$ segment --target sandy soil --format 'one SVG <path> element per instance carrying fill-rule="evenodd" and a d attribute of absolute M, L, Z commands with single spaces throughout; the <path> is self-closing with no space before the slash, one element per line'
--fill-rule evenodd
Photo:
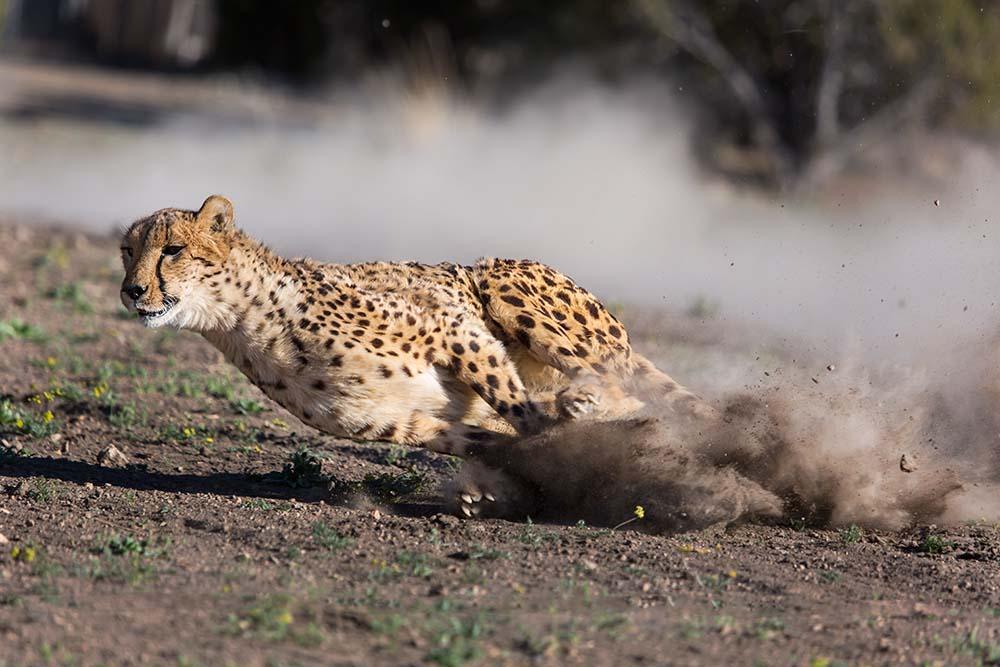
<path fill-rule="evenodd" d="M 822 531 L 798 527 L 749 525 L 667 536 L 573 525 L 459 520 L 443 513 L 439 485 L 455 471 L 455 462 L 417 450 L 335 440 L 307 430 L 225 365 L 215 350 L 194 334 L 146 330 L 122 314 L 117 298 L 119 271 L 115 240 L 0 222 L 0 580 L 0 665 L 126 665 L 675 664 L 679 665 L 1000 664 L 1000 528 L 984 523 L 946 529 L 926 527 L 891 533 L 850 528 Z M 639 347 L 657 358 L 682 357 L 686 367 L 726 352 L 710 333 L 678 340 L 651 337 L 650 314 L 626 311 L 623 318 L 636 329 Z M 699 328 L 681 320 L 679 333 Z"/>

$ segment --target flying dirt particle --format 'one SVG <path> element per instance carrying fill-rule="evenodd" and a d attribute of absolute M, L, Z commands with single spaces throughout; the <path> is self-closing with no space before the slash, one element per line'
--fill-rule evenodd
<path fill-rule="evenodd" d="M 98 464 L 102 466 L 113 467 L 123 467 L 130 462 L 123 452 L 113 445 L 111 445 L 100 451 L 97 457 Z"/>
<path fill-rule="evenodd" d="M 836 370 L 836 366 L 834 364 L 830 364 L 826 366 L 826 370 L 832 372 Z"/>
<path fill-rule="evenodd" d="M 904 453 L 901 457 L 899 463 L 900 470 L 907 473 L 911 473 L 916 471 L 917 467 L 914 461 Z"/>
<path fill-rule="evenodd" d="M 934 206 L 939 207 L 940 205 L 940 201 L 939 199 L 935 199 L 933 203 L 934 203 Z"/>
<path fill-rule="evenodd" d="M 813 377 L 811 377 L 811 381 L 815 384 L 819 384 L 819 382 L 817 378 Z"/>

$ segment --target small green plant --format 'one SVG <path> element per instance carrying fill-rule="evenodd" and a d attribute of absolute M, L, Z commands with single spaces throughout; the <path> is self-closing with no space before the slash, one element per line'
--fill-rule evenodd
<path fill-rule="evenodd" d="M 116 428 L 126 429 L 130 429 L 136 426 L 140 421 L 140 413 L 134 403 L 114 403 L 107 406 L 109 423 Z"/>
<path fill-rule="evenodd" d="M 57 495 L 57 491 L 54 483 L 48 479 L 40 479 L 35 481 L 27 491 L 27 497 L 36 502 L 42 503 L 46 503 L 54 499 Z"/>
<path fill-rule="evenodd" d="M 535 548 L 539 547 L 545 542 L 556 542 L 558 539 L 558 535 L 551 531 L 541 531 L 528 516 L 526 529 L 518 536 L 518 540 L 522 543 Z"/>
<path fill-rule="evenodd" d="M 312 525 L 312 539 L 318 546 L 329 551 L 338 551 L 349 547 L 354 541 L 350 538 L 344 536 L 324 522 L 318 521 Z"/>
<path fill-rule="evenodd" d="M 322 461 L 318 456 L 309 450 L 304 448 L 294 453 L 285 464 L 281 474 L 284 481 L 295 488 L 309 487 L 323 483 L 322 470 Z"/>
<path fill-rule="evenodd" d="M 950 550 L 955 546 L 953 542 L 945 539 L 938 535 L 928 533 L 918 545 L 918 550 L 923 553 L 938 555 Z"/>
<path fill-rule="evenodd" d="M 490 548 L 486 548 L 480 545 L 472 545 L 467 551 L 469 560 L 482 560 L 489 561 L 509 558 L 509 552 Z"/>
<path fill-rule="evenodd" d="M 775 617 L 769 617 L 760 620 L 753 625 L 753 634 L 760 640 L 770 640 L 778 636 L 785 628 L 785 624 L 782 619 Z"/>
<path fill-rule="evenodd" d="M 239 414 L 243 415 L 258 414 L 264 411 L 265 407 L 257 401 L 251 398 L 238 398 L 230 401 L 231 407 Z"/>
<path fill-rule="evenodd" d="M 11 320 L 0 321 L 0 342 L 10 339 L 19 339 L 37 343 L 43 342 L 48 339 L 43 330 L 36 326 L 18 319 L 9 319 Z"/>
<path fill-rule="evenodd" d="M 985 665 L 1000 665 L 1000 644 L 979 637 L 979 627 L 975 626 L 969 632 L 951 639 L 951 649 L 957 653 L 970 656 L 976 659 L 976 664 Z"/>
<path fill-rule="evenodd" d="M 50 435 L 58 430 L 58 424 L 51 410 L 46 410 L 40 415 L 18 408 L 9 400 L 2 400 L 0 404 L 0 435 L 9 433 L 26 435 L 35 438 L 44 437 Z"/>
<path fill-rule="evenodd" d="M 130 535 L 112 535 L 96 545 L 93 549 L 94 553 L 114 555 L 119 556 L 132 554 L 143 555 L 147 554 L 148 545 L 146 540 L 139 540 Z"/>
<path fill-rule="evenodd" d="M 818 578 L 821 583 L 835 583 L 839 581 L 842 576 L 841 572 L 834 570 L 820 570 L 818 573 Z"/>
<path fill-rule="evenodd" d="M 445 628 L 434 633 L 432 637 L 432 643 L 434 647 L 426 656 L 427 660 L 446 667 L 460 667 L 479 658 L 482 654 L 477 642 L 484 633 L 484 626 L 479 619 L 464 620 L 452 617 L 448 620 Z"/>
<path fill-rule="evenodd" d="M 427 474 L 417 469 L 412 469 L 406 472 L 395 474 L 388 473 L 374 474 L 368 474 L 363 481 L 362 486 L 368 495 L 385 502 L 394 502 L 400 498 L 420 491 L 428 487 L 430 480 Z"/>
<path fill-rule="evenodd" d="M 256 599 L 247 607 L 238 613 L 229 615 L 222 632 L 234 636 L 253 637 L 274 642 L 292 641 L 303 646 L 314 646 L 323 642 L 323 634 L 314 621 L 304 622 L 297 618 L 291 596 L 284 594 L 272 594 Z"/>
<path fill-rule="evenodd" d="M 381 617 L 372 619 L 369 623 L 370 628 L 373 633 L 391 636 L 395 635 L 398 630 L 404 626 L 406 622 L 404 617 L 398 614 L 391 614 Z"/>
<path fill-rule="evenodd" d="M 400 465 L 404 463 L 409 455 L 410 451 L 407 447 L 394 443 L 389 446 L 386 456 L 386 463 L 390 465 Z"/>
<path fill-rule="evenodd" d="M 146 540 L 136 538 L 130 535 L 122 535 L 114 534 L 97 540 L 91 548 L 92 556 L 89 564 L 84 571 L 85 575 L 95 580 L 104 580 L 137 585 L 156 574 L 151 560 L 161 554 L 159 550 L 152 548 Z"/>
<path fill-rule="evenodd" d="M 860 526 L 852 523 L 849 527 L 840 530 L 840 539 L 846 544 L 852 544 L 857 543 L 863 538 L 863 531 Z"/>
<path fill-rule="evenodd" d="M 69 305 L 78 312 L 83 313 L 90 313 L 94 311 L 89 299 L 84 292 L 79 283 L 73 282 L 54 287 L 45 292 L 45 296 L 51 299 L 60 301 Z"/>
<path fill-rule="evenodd" d="M 427 578 L 433 574 L 433 570 L 430 557 L 426 554 L 404 551 L 397 555 L 396 562 L 400 567 L 403 574 L 420 578 Z"/>
<path fill-rule="evenodd" d="M 257 511 L 269 511 L 275 509 L 275 506 L 267 500 L 263 498 L 252 498 L 244 501 L 243 505 L 249 509 Z"/>
<path fill-rule="evenodd" d="M 235 397 L 235 393 L 230 379 L 226 377 L 210 377 L 205 383 L 205 390 L 213 397 L 232 401 Z"/>

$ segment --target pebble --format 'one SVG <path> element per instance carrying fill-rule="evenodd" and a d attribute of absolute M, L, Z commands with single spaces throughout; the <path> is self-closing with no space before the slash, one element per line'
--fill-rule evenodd
<path fill-rule="evenodd" d="M 436 514 L 430 518 L 432 522 L 445 527 L 457 527 L 461 522 L 457 517 L 447 514 Z"/>
<path fill-rule="evenodd" d="M 97 457 L 97 461 L 99 465 L 111 467 L 123 467 L 129 463 L 128 459 L 115 445 L 111 445 L 100 451 Z"/>

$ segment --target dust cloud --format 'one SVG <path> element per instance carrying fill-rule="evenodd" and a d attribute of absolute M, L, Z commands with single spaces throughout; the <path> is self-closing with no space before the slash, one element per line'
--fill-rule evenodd
<path fill-rule="evenodd" d="M 452 482 L 450 496 L 467 489 L 496 498 L 476 505 L 485 515 L 516 519 L 530 517 L 605 526 L 625 525 L 650 532 L 674 532 L 753 520 L 817 527 L 861 526 L 883 530 L 918 525 L 1000 520 L 1000 471 L 996 456 L 997 420 L 988 415 L 998 396 L 988 391 L 977 400 L 978 406 L 948 407 L 948 396 L 930 388 L 925 377 L 896 378 L 896 385 L 880 385 L 860 369 L 836 370 L 819 385 L 814 377 L 788 376 L 721 399 L 718 418 L 697 418 L 649 403 L 638 416 L 615 421 L 566 423 L 531 438 L 481 445 Z M 637 505 L 644 510 L 641 520 L 632 519 Z"/>
<path fill-rule="evenodd" d="M 662 366 L 725 412 L 726 421 L 695 429 L 653 408 L 648 422 L 570 425 L 515 446 L 550 477 L 536 477 L 510 499 L 543 496 L 563 519 L 590 513 L 608 522 L 627 519 L 636 503 L 665 529 L 754 516 L 892 527 L 915 522 L 999 518 L 995 397 L 998 262 L 996 159 L 986 149 L 970 144 L 932 180 L 911 179 L 903 186 L 877 173 L 837 186 L 821 200 L 791 200 L 747 194 L 700 171 L 691 158 L 692 121 L 682 93 L 643 80 L 612 87 L 568 76 L 498 106 L 437 91 L 425 94 L 379 85 L 337 90 L 312 105 L 323 112 L 288 116 L 267 91 L 251 91 L 234 104 L 223 92 L 204 110 L 169 113 L 153 123 L 112 123 L 64 114 L 0 122 L 0 205 L 5 213 L 104 232 L 163 206 L 197 207 L 208 193 L 224 193 L 235 201 L 239 225 L 279 250 L 335 262 L 381 258 L 469 262 L 482 255 L 534 258 L 559 267 L 608 302 L 635 304 L 634 311 L 702 312 L 712 328 L 746 335 L 733 359 L 688 363 L 682 373 L 667 360 Z M 787 373 L 762 376 L 751 359 L 764 345 L 800 351 Z M 899 470 L 904 453 L 917 467 L 913 473 Z M 833 361 L 841 368 L 817 378 L 818 369 Z"/>

